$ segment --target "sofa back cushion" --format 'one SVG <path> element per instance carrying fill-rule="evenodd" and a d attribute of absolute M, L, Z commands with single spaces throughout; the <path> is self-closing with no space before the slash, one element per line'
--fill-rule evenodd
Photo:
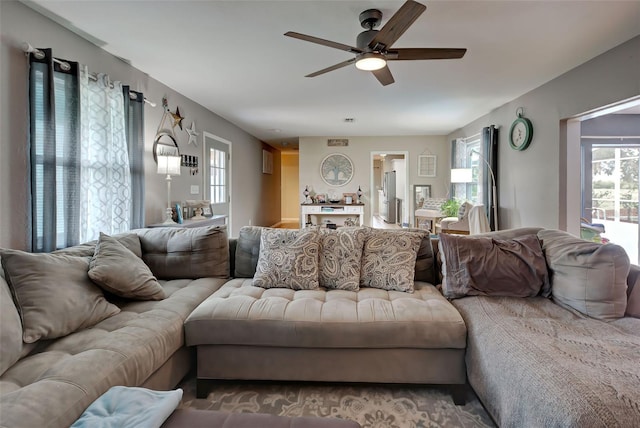
<path fill-rule="evenodd" d="M 15 305 L 8 285 L 4 278 L 4 274 L 0 272 L 0 350 L 0 376 L 19 359 L 21 355 L 23 346 L 22 335 L 22 328 L 19 314 Z M 4 270 L 0 266 L 0 271 Z"/>
<path fill-rule="evenodd" d="M 456 298 L 473 295 L 516 297 L 532 297 L 538 295 L 542 288 L 549 283 L 547 268 L 540 244 L 536 235 L 531 234 L 511 239 L 498 239 L 487 236 L 462 236 L 443 233 L 440 237 L 440 249 L 443 275 L 442 288 L 444 296 L 448 298 Z"/>
<path fill-rule="evenodd" d="M 580 239 L 566 232 L 557 230 L 540 230 L 538 234 L 548 265 L 552 287 L 552 295 L 555 302 L 566 307 L 572 308 L 584 314 L 597 319 L 609 320 L 623 317 L 627 306 L 627 278 L 630 267 L 629 259 L 623 248 L 614 244 L 600 244 Z"/>
<path fill-rule="evenodd" d="M 84 257 L 92 257 L 95 252 L 95 248 L 99 240 L 93 240 L 88 242 L 74 246 L 58 250 L 52 252 L 52 254 L 63 254 L 71 256 Z M 142 252 L 140 240 L 137 233 L 129 232 L 124 232 L 126 233 L 114 234 L 112 237 L 138 257 L 142 258 Z"/>
<path fill-rule="evenodd" d="M 229 245 L 226 226 L 209 226 L 194 228 L 164 227 L 141 229 L 135 231 L 139 236 L 142 249 L 142 257 L 144 261 L 158 279 L 194 279 L 208 277 L 229 278 Z"/>
<path fill-rule="evenodd" d="M 240 229 L 236 245 L 235 260 L 235 268 L 234 277 L 239 278 L 252 278 L 255 274 L 260 252 L 260 244 L 262 229 L 264 228 L 257 226 L 245 226 Z"/>

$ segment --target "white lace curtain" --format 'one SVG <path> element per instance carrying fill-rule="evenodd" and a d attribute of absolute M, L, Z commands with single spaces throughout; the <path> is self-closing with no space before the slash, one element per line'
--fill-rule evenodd
<path fill-rule="evenodd" d="M 100 232 L 117 233 L 129 230 L 132 205 L 130 170 L 126 135 L 123 88 L 121 82 L 111 82 L 106 74 L 97 74 L 97 80 L 92 79 L 86 66 L 80 66 L 80 159 L 80 242 L 98 238 Z"/>

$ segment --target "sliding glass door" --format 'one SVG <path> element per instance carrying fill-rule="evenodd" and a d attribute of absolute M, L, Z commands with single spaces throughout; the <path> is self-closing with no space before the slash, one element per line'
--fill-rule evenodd
<path fill-rule="evenodd" d="M 603 227 L 605 231 L 601 235 L 610 241 L 624 247 L 633 263 L 638 265 L 639 245 L 639 222 L 638 213 L 639 207 L 640 145 L 633 143 L 624 144 L 624 140 L 603 141 L 603 139 L 591 139 L 583 137 L 582 142 L 582 178 L 583 188 L 582 195 L 583 237 L 590 238 L 593 231 L 592 227 Z"/>

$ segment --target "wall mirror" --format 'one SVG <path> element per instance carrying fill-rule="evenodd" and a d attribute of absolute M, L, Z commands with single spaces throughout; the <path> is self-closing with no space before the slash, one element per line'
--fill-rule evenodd
<path fill-rule="evenodd" d="M 415 209 L 421 208 L 425 200 L 431 198 L 431 185 L 414 185 L 414 205 Z"/>
<path fill-rule="evenodd" d="M 156 137 L 154 141 L 153 150 L 153 157 L 155 162 L 157 163 L 157 155 L 172 156 L 180 156 L 178 145 L 174 137 L 170 134 L 166 132 L 160 132 Z"/>

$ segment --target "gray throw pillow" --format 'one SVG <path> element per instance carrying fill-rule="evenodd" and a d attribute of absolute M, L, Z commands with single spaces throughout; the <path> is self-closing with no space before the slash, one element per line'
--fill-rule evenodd
<path fill-rule="evenodd" d="M 166 296 L 164 290 L 145 263 L 116 239 L 100 232 L 100 237 L 93 256 L 90 262 L 88 274 L 91 279 L 102 288 L 120 297 L 141 300 L 163 300 Z"/>
<path fill-rule="evenodd" d="M 9 287 L 4 278 L 3 270 L 0 266 L 0 358 L 0 375 L 20 359 L 23 350 L 22 329 L 20 317 L 16 307 L 14 304 Z"/>
<path fill-rule="evenodd" d="M 252 284 L 264 288 L 288 288 L 296 290 L 304 290 L 315 289 L 319 288 L 318 277 L 318 261 L 320 249 L 319 233 L 315 230 L 292 230 L 263 228 L 261 235 L 260 254 Z"/>
<path fill-rule="evenodd" d="M 120 309 L 106 300 L 102 292 L 88 277 L 89 259 L 85 257 L 78 257 L 56 254 L 39 253 L 35 254 L 14 250 L 0 250 L 5 276 L 13 294 L 22 322 L 24 343 L 32 343 L 42 339 L 51 339 L 64 336 L 78 330 L 92 326 L 102 320 L 118 313 Z"/>
<path fill-rule="evenodd" d="M 627 278 L 630 268 L 630 261 L 624 249 L 616 244 L 600 244 L 580 239 L 566 232 L 558 230 L 542 230 L 538 233 L 550 272 L 552 296 L 554 301 L 562 306 L 569 307 L 596 319 L 609 320 L 623 317 L 627 306 Z"/>
<path fill-rule="evenodd" d="M 442 290 L 446 298 L 456 298 L 473 295 L 519 297 L 535 297 L 549 283 L 547 268 L 541 246 L 536 235 L 529 235 L 507 240 L 483 237 L 455 235 L 443 233 L 439 235 L 443 277 Z"/>
<path fill-rule="evenodd" d="M 376 229 L 370 229 L 364 245 L 360 282 L 361 286 L 384 289 L 389 291 L 393 290 L 413 293 L 414 289 L 414 279 L 417 256 L 423 237 L 427 232 L 420 233 L 413 231 L 400 231 Z"/>
<path fill-rule="evenodd" d="M 319 260 L 319 285 L 329 289 L 335 289 L 351 291 L 357 291 L 359 287 L 362 252 L 364 243 L 367 233 L 367 229 L 363 227 L 358 227 L 352 228 L 348 227 L 335 230 L 320 228 L 321 246 L 321 250 Z"/>

